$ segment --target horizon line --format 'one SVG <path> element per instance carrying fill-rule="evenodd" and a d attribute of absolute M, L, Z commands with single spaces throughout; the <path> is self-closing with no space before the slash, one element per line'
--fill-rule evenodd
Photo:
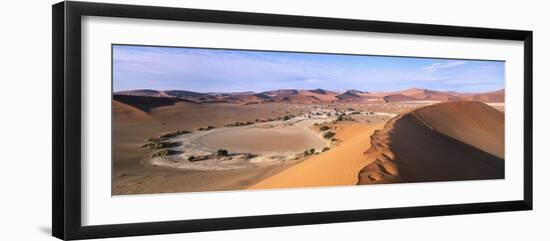
<path fill-rule="evenodd" d="M 259 91 L 251 91 L 253 90 L 245 91 L 222 91 L 216 92 L 210 91 L 206 91 L 208 92 L 185 89 L 162 89 L 164 90 L 156 89 L 149 89 L 145 88 L 135 89 L 120 90 L 116 91 L 112 90 L 113 94 L 121 92 L 138 91 L 185 91 L 204 94 L 215 93 L 220 93 L 224 94 L 231 93 L 243 93 L 250 92 L 255 94 L 260 93 L 272 91 L 285 90 L 295 90 L 299 91 L 303 90 L 307 91 L 316 90 L 323 90 L 333 92 L 342 93 L 353 90 L 358 91 L 369 93 L 384 93 L 397 92 L 416 89 L 419 90 L 423 90 L 443 92 L 454 92 L 462 94 L 470 94 L 481 93 L 494 92 L 498 91 L 505 90 L 505 88 L 500 88 L 492 90 L 483 91 L 475 92 L 464 92 L 452 90 L 448 90 L 434 89 L 424 88 L 412 87 L 410 88 L 400 89 L 385 91 L 372 91 L 356 89 L 337 90 L 333 90 L 321 88 L 304 89 L 296 88 L 289 88 L 271 89 Z"/>

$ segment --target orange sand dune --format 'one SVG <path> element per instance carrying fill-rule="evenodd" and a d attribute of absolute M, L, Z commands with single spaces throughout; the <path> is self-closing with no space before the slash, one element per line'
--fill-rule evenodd
<path fill-rule="evenodd" d="M 112 100 L 113 118 L 114 116 L 115 120 L 126 121 L 134 122 L 137 121 L 152 120 L 153 118 L 147 113 L 137 108 L 123 103 L 116 100 Z"/>
<path fill-rule="evenodd" d="M 326 91 L 320 90 L 321 91 L 317 91 L 313 90 L 315 91 L 301 91 L 300 94 L 304 96 L 309 96 L 313 97 L 318 100 L 322 102 L 330 102 L 336 100 L 335 94 Z"/>
<path fill-rule="evenodd" d="M 136 108 L 145 112 L 150 113 L 152 109 L 164 106 L 169 106 L 173 105 L 178 102 L 183 101 L 187 101 L 181 99 L 170 97 L 156 97 L 146 96 L 124 95 L 113 95 L 113 100 L 117 101 Z"/>
<path fill-rule="evenodd" d="M 473 102 L 465 101 L 463 102 L 445 103 L 437 105 L 425 107 L 412 112 L 426 122 L 434 129 L 443 134 L 480 149 L 484 151 L 504 159 L 504 113 L 488 105 L 478 102 Z"/>
<path fill-rule="evenodd" d="M 389 121 L 382 130 L 376 132 L 371 138 L 372 147 L 366 152 L 366 157 L 371 163 L 364 167 L 359 174 L 359 184 L 402 182 L 412 182 L 493 179 L 504 178 L 504 114 L 489 106 L 480 102 L 468 101 L 447 102 L 420 108 L 400 115 Z"/>
<path fill-rule="evenodd" d="M 310 158 L 294 166 L 275 175 L 263 180 L 249 188 L 253 189 L 286 188 L 306 187 L 329 186 L 354 185 L 358 182 L 358 173 L 364 166 L 368 164 L 363 152 L 370 147 L 369 139 L 376 129 L 382 129 L 382 124 L 376 125 L 371 125 L 354 123 L 342 126 L 337 132 L 336 138 L 342 140 L 342 144 L 332 148 L 332 149 Z"/>
<path fill-rule="evenodd" d="M 502 89 L 500 90 L 482 93 L 472 94 L 467 95 L 464 99 L 467 100 L 474 100 L 486 102 L 504 102 L 505 98 L 505 91 L 506 90 Z"/>

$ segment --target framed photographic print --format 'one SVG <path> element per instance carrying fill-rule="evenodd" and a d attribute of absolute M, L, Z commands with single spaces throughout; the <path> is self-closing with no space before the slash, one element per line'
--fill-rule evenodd
<path fill-rule="evenodd" d="M 532 32 L 528 31 L 345 19 L 67 1 L 53 5 L 53 235 L 62 239 L 78 239 L 298 225 L 524 210 L 532 210 Z"/>

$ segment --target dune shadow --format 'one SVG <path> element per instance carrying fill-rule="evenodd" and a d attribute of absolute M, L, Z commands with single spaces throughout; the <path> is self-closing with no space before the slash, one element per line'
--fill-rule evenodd
<path fill-rule="evenodd" d="M 441 104 L 420 110 L 429 113 L 427 120 L 416 111 L 405 113 L 390 121 L 382 131 L 377 132 L 371 137 L 372 147 L 365 153 L 376 161 L 363 168 L 359 175 L 359 184 L 366 184 L 396 182 L 406 183 L 415 182 L 454 181 L 471 180 L 504 179 L 504 158 L 499 157 L 469 143 L 480 143 L 484 146 L 492 146 L 504 145 L 503 134 L 504 130 L 499 128 L 486 128 L 479 124 L 489 122 L 494 126 L 498 126 L 504 121 L 499 112 L 486 111 L 485 105 L 477 102 Z M 431 108 L 435 108 L 436 113 L 445 113 L 447 109 L 460 110 L 455 113 L 434 115 Z M 442 128 L 456 137 L 452 137 L 437 129 Z M 474 111 L 474 115 L 465 115 L 464 110 Z M 395 167 L 396 172 L 388 172 L 387 167 Z M 379 176 L 384 178 L 373 180 L 371 176 Z M 464 136 L 469 138 L 458 139 Z"/>

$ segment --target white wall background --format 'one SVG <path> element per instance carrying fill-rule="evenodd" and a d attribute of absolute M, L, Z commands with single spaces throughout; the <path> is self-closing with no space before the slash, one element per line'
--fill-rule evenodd
<path fill-rule="evenodd" d="M 231 240 L 342 240 L 346 239 L 373 240 L 387 239 L 392 240 L 549 240 L 548 221 L 550 217 L 550 191 L 548 179 L 550 164 L 545 155 L 546 135 L 550 134 L 550 115 L 546 105 L 550 100 L 547 94 L 550 88 L 550 75 L 547 58 L 550 53 L 550 27 L 547 4 L 543 1 L 463 1 L 415 0 L 356 1 L 274 0 L 264 1 L 242 0 L 223 1 L 207 0 L 120 0 L 112 2 L 178 6 L 196 8 L 322 16 L 364 19 L 533 30 L 534 34 L 534 99 L 535 104 L 534 131 L 534 211 L 394 220 L 246 230 L 124 238 L 115 240 Z M 54 1 L 35 0 L 31 1 L 10 1 L 2 4 L 0 27 L 0 79 L 1 93 L 0 144 L 2 152 L 0 159 L 0 240 L 54 240 L 49 234 L 51 227 L 51 31 L 51 5 Z"/>

